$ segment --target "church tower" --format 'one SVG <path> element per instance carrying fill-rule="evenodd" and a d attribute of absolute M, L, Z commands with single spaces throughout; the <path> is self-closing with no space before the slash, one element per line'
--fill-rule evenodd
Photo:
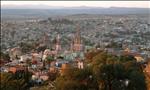
<path fill-rule="evenodd" d="M 77 29 L 75 36 L 74 35 L 74 39 L 72 43 L 71 42 L 72 46 L 71 44 L 73 51 L 82 51 L 83 49 L 83 47 L 81 39 L 80 30 L 78 26 Z"/>
<path fill-rule="evenodd" d="M 60 37 L 60 35 L 58 33 L 56 40 L 55 50 L 58 52 L 61 50 Z"/>
<path fill-rule="evenodd" d="M 74 37 L 71 38 L 70 51 L 73 52 L 74 50 Z"/>

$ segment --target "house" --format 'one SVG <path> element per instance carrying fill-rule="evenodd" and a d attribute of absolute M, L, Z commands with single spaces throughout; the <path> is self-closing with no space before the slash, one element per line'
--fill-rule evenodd
<path fill-rule="evenodd" d="M 78 67 L 79 69 L 83 69 L 84 67 L 83 61 L 78 61 Z"/>
<path fill-rule="evenodd" d="M 22 48 L 16 47 L 14 48 L 13 48 L 9 51 L 10 59 L 10 60 L 14 60 L 19 59 L 22 54 L 21 49 Z"/>
<path fill-rule="evenodd" d="M 42 60 L 42 54 L 40 53 L 32 53 L 32 60 L 34 60 L 38 61 L 38 62 Z"/>
<path fill-rule="evenodd" d="M 39 83 L 39 80 L 42 84 L 42 81 L 45 81 L 49 79 L 48 74 L 47 76 L 47 72 L 41 71 L 36 71 L 32 76 L 32 78 L 31 79 L 37 83 Z"/>
<path fill-rule="evenodd" d="M 77 64 L 77 68 L 82 69 L 84 68 L 84 63 L 83 60 L 80 59 L 80 58 L 76 58 L 76 60 L 75 60 L 77 62 L 76 64 Z M 76 65 L 75 66 L 76 66 Z"/>
<path fill-rule="evenodd" d="M 9 72 L 16 73 L 18 71 L 25 71 L 27 69 L 25 67 L 17 66 L 11 66 L 13 67 L 9 67 Z"/>
<path fill-rule="evenodd" d="M 45 49 L 44 54 L 43 52 L 42 60 L 46 60 L 46 57 L 49 56 L 54 56 L 58 53 L 56 51 L 52 50 L 52 51 L 49 49 Z"/>
<path fill-rule="evenodd" d="M 26 62 L 27 60 L 31 60 L 32 58 L 32 56 L 27 54 L 25 55 L 20 56 L 20 60 L 18 61 L 22 62 Z"/>
<path fill-rule="evenodd" d="M 137 61 L 138 62 L 144 61 L 144 58 L 140 55 L 135 55 L 134 57 Z"/>

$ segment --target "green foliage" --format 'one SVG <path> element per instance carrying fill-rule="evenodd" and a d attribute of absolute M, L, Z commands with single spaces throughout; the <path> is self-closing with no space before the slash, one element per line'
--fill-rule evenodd
<path fill-rule="evenodd" d="M 63 76 L 59 76 L 56 80 L 56 86 L 57 90 L 146 90 L 145 78 L 143 73 L 133 56 L 118 56 L 112 55 L 102 51 L 93 51 L 86 54 L 86 58 L 87 62 L 86 61 L 87 66 L 83 69 L 72 68 L 65 70 L 65 74 Z M 90 63 L 90 67 L 89 65 Z"/>
<path fill-rule="evenodd" d="M 39 46 L 37 49 L 38 52 L 43 51 L 48 47 L 46 46 Z"/>
<path fill-rule="evenodd" d="M 27 85 L 27 84 L 24 79 L 14 79 L 12 74 L 8 73 L 1 73 L 1 90 L 25 90 Z"/>
<path fill-rule="evenodd" d="M 35 48 L 33 44 L 32 43 L 28 43 L 22 42 L 18 45 L 20 46 L 23 53 L 26 53 L 34 49 Z"/>
<path fill-rule="evenodd" d="M 97 82 L 99 82 L 99 89 L 102 90 L 135 90 L 146 90 L 145 78 L 143 73 L 138 65 L 135 60 L 133 56 L 116 56 L 108 54 L 104 52 L 100 52 L 102 53 L 99 53 L 92 58 L 91 67 L 92 69 L 93 67 L 93 72 L 97 79 Z M 129 83 L 127 86 L 125 83 L 128 79 Z"/>
<path fill-rule="evenodd" d="M 132 61 L 136 61 L 136 60 L 132 55 L 122 56 L 124 55 L 118 57 L 121 62 L 125 62 Z"/>
<path fill-rule="evenodd" d="M 10 59 L 10 58 L 9 54 L 6 54 L 2 52 L 0 52 L 0 58 L 1 60 L 5 60 L 9 61 Z"/>
<path fill-rule="evenodd" d="M 98 53 L 103 52 L 101 51 L 91 51 L 85 54 L 86 62 L 91 63 L 92 62 L 92 58 L 96 56 Z"/>
<path fill-rule="evenodd" d="M 89 68 L 81 69 L 71 68 L 73 69 L 70 69 L 66 70 L 64 75 L 63 76 L 59 76 L 56 80 L 56 89 L 59 90 L 87 90 L 91 89 L 96 90 L 97 87 L 98 89 L 98 86 L 96 80 L 93 78 L 95 78 L 92 73 L 92 72 Z"/>
<path fill-rule="evenodd" d="M 31 78 L 31 73 L 21 73 L 19 72 L 15 74 L 9 73 L 0 73 L 1 75 L 1 88 L 0 89 L 3 90 L 26 90 L 27 89 L 28 81 L 29 83 L 29 78 Z"/>
<path fill-rule="evenodd" d="M 31 66 L 32 62 L 32 60 L 28 58 L 26 61 L 27 66 Z"/>
<path fill-rule="evenodd" d="M 48 21 L 52 24 L 54 25 L 59 24 L 73 24 L 73 22 L 67 19 L 59 19 L 55 20 L 50 18 L 48 18 Z"/>
<path fill-rule="evenodd" d="M 91 74 L 92 76 L 92 72 L 90 70 L 86 69 L 80 69 L 74 72 L 74 78 L 80 81 L 83 80 L 87 79 L 87 77 L 88 79 Z"/>
<path fill-rule="evenodd" d="M 145 78 L 143 74 L 135 70 L 131 71 L 133 72 L 128 73 L 128 77 L 130 81 L 130 83 L 128 87 L 128 90 L 146 90 Z"/>
<path fill-rule="evenodd" d="M 54 61 L 54 57 L 52 56 L 48 56 L 47 55 L 46 60 L 50 68 L 50 66 L 51 62 Z"/>
<path fill-rule="evenodd" d="M 50 62 L 54 60 L 55 59 L 51 56 L 47 56 L 46 59 L 49 63 Z"/>
<path fill-rule="evenodd" d="M 115 42 L 111 42 L 110 44 L 105 47 L 108 48 L 122 48 L 122 44 L 120 43 Z M 108 36 L 115 37 L 114 35 L 110 35 Z"/>

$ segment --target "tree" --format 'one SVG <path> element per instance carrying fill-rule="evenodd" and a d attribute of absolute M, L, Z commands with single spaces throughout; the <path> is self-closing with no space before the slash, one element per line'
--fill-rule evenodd
<path fill-rule="evenodd" d="M 96 79 L 99 84 L 99 89 L 102 90 L 143 90 L 141 89 L 146 90 L 145 78 L 143 73 L 139 66 L 136 62 L 133 56 L 123 56 L 119 57 L 119 56 L 112 55 L 102 52 L 99 53 L 93 57 L 90 64 L 92 64 L 91 67 L 95 76 L 96 76 Z M 128 84 L 125 83 L 128 82 Z"/>
<path fill-rule="evenodd" d="M 11 74 L 7 73 L 0 73 L 1 77 L 1 85 L 0 83 L 1 87 L 1 90 L 7 90 L 11 88 L 10 85 L 9 85 L 12 78 Z"/>
<path fill-rule="evenodd" d="M 23 78 L 17 79 L 15 79 L 14 75 L 10 73 L 1 73 L 1 90 L 23 90 L 27 89 L 27 83 Z"/>
<path fill-rule="evenodd" d="M 46 45 L 42 46 L 39 46 L 37 49 L 38 52 L 44 51 L 47 47 Z"/>
<path fill-rule="evenodd" d="M 27 66 L 31 66 L 31 62 L 32 64 L 31 59 L 28 58 L 26 61 L 26 64 Z"/>
<path fill-rule="evenodd" d="M 59 76 L 56 80 L 56 88 L 59 90 L 98 90 L 98 85 L 96 80 L 93 74 L 92 75 L 92 70 L 90 68 L 80 69 L 75 68 L 71 68 L 66 70 L 65 69 L 65 74 L 63 76 Z"/>
<path fill-rule="evenodd" d="M 30 51 L 35 49 L 34 44 L 32 43 L 22 42 L 18 45 L 20 46 L 23 53 L 27 53 L 30 52 Z"/>
<path fill-rule="evenodd" d="M 138 68 L 130 67 L 128 70 L 127 75 L 128 75 L 127 79 L 128 78 L 130 82 L 128 88 L 127 86 L 127 90 L 147 90 L 146 85 L 145 78 L 143 72 L 141 72 L 138 70 L 136 69 Z"/>
<path fill-rule="evenodd" d="M 9 61 L 10 59 L 10 58 L 9 54 L 1 52 L 0 53 L 0 59 L 3 60 Z"/>
<path fill-rule="evenodd" d="M 97 51 L 92 50 L 94 51 L 90 51 L 85 54 L 85 58 L 87 63 L 91 63 L 93 58 L 98 54 L 103 51 L 98 50 L 100 51 L 97 50 Z"/>
<path fill-rule="evenodd" d="M 24 79 L 14 79 L 16 80 L 11 80 L 10 83 L 11 89 L 16 90 L 25 90 L 27 87 L 26 88 L 27 84 Z M 9 89 L 8 88 L 8 90 L 9 90 Z"/>
<path fill-rule="evenodd" d="M 109 54 L 105 52 L 101 52 L 95 51 L 93 52 L 94 53 L 90 52 L 90 57 L 87 56 L 87 59 L 91 62 L 87 62 L 87 64 L 91 64 L 92 65 L 87 65 L 84 69 L 70 68 L 69 68 L 65 70 L 63 75 L 62 76 L 58 76 L 56 80 L 56 89 L 59 90 L 146 90 L 146 86 L 145 79 L 143 72 L 138 65 L 135 60 L 132 56 L 118 56 Z"/>
<path fill-rule="evenodd" d="M 52 56 L 48 56 L 47 55 L 46 60 L 50 68 L 50 66 L 51 62 L 54 61 L 54 57 Z"/>

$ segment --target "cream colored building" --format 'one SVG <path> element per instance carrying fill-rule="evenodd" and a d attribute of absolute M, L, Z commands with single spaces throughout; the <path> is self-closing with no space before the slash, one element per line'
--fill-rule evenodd
<path fill-rule="evenodd" d="M 22 48 L 16 47 L 14 48 L 13 48 L 9 51 L 10 59 L 13 60 L 19 59 L 22 54 L 21 49 Z"/>
<path fill-rule="evenodd" d="M 136 55 L 138 56 L 134 56 L 134 57 L 137 61 L 138 62 L 144 61 L 144 58 L 142 56 Z"/>

